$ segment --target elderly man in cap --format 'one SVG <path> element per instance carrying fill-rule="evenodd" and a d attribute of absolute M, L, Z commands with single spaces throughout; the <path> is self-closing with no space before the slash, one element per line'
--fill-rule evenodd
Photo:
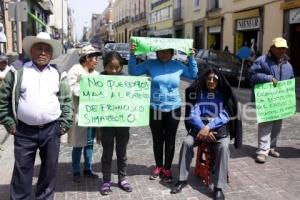
<path fill-rule="evenodd" d="M 24 38 L 23 43 L 24 52 L 31 57 L 31 61 L 25 63 L 21 69 L 9 71 L 0 90 L 0 123 L 5 125 L 6 130 L 14 136 L 14 146 L 15 164 L 11 182 L 10 195 L 10 199 L 31 199 L 32 186 L 32 182 L 36 152 L 39 150 L 41 161 L 41 165 L 35 195 L 35 199 L 53 199 L 56 180 L 56 176 L 60 143 L 60 136 L 66 132 L 71 127 L 73 111 L 71 95 L 66 72 L 62 73 L 55 65 L 49 64 L 50 60 L 58 57 L 62 51 L 62 47 L 59 41 L 51 39 L 48 33 L 42 32 L 35 36 L 28 36 Z"/>
<path fill-rule="evenodd" d="M 275 87 L 277 83 L 279 81 L 295 78 L 294 77 L 293 69 L 291 65 L 288 61 L 286 54 L 288 48 L 287 43 L 285 39 L 281 37 L 273 38 L 272 44 L 267 55 L 264 55 L 257 58 L 249 70 L 249 76 L 250 80 L 253 85 L 261 83 L 272 82 Z M 276 145 L 280 132 L 282 124 L 282 120 L 276 120 L 267 122 L 258 123 L 258 144 L 257 155 L 255 159 L 256 163 L 264 163 L 269 155 L 273 157 L 279 157 L 280 153 L 275 150 Z"/>
<path fill-rule="evenodd" d="M 11 68 L 12 67 L 8 65 L 8 57 L 4 55 L 0 55 L 0 87 L 6 75 Z"/>

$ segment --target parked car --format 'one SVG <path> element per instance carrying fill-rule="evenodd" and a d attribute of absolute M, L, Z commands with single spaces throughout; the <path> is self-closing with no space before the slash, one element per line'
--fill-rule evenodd
<path fill-rule="evenodd" d="M 102 56 L 105 57 L 107 53 L 114 50 L 115 48 L 115 44 L 117 43 L 106 43 L 102 50 Z"/>
<path fill-rule="evenodd" d="M 237 56 L 231 53 L 227 52 L 214 50 L 206 49 L 201 49 L 196 55 L 195 57 L 200 73 L 204 68 L 212 66 L 215 67 L 219 69 L 221 73 L 223 73 L 228 80 L 232 80 L 236 82 L 239 80 L 242 63 Z M 243 82 L 247 82 L 248 70 L 249 69 L 245 66 L 243 69 L 241 80 Z"/>
<path fill-rule="evenodd" d="M 129 57 L 130 53 L 130 47 L 128 43 L 115 43 L 115 45 L 114 50 L 118 52 L 121 56 L 123 58 L 124 64 L 128 64 Z"/>
<path fill-rule="evenodd" d="M 84 48 L 82 47 L 86 46 L 91 44 L 88 42 L 79 42 L 81 43 L 77 43 L 73 46 L 76 48 Z"/>
<path fill-rule="evenodd" d="M 188 55 L 183 52 L 179 50 L 174 50 L 174 54 L 173 59 L 177 60 L 185 64 L 189 63 L 188 62 L 188 57 L 187 59 Z"/>

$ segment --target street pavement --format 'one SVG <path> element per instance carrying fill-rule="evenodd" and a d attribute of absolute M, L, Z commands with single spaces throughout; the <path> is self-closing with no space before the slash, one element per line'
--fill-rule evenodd
<path fill-rule="evenodd" d="M 181 121 L 178 129 L 176 143 L 176 150 L 172 169 L 175 179 L 172 184 L 164 184 L 159 180 L 153 181 L 149 180 L 149 175 L 154 164 L 154 160 L 152 148 L 152 139 L 149 127 L 138 127 L 130 129 L 130 140 L 128 146 L 128 158 L 127 179 L 131 184 L 133 188 L 133 193 L 126 193 L 117 187 L 116 159 L 115 154 L 113 159 L 112 178 L 112 193 L 108 196 L 103 197 L 99 191 L 102 182 L 101 165 L 101 159 L 102 149 L 101 145 L 96 144 L 94 148 L 94 162 L 93 169 L 99 175 L 99 179 L 93 179 L 83 178 L 80 184 L 72 182 L 71 161 L 71 152 L 72 148 L 65 143 L 65 137 L 63 137 L 60 152 L 58 171 L 58 177 L 55 196 L 55 200 L 76 200 L 87 199 L 91 200 L 102 199 L 133 199 L 138 200 L 143 199 L 147 200 L 172 199 L 184 200 L 211 199 L 211 187 L 207 187 L 202 183 L 201 179 L 193 174 L 195 163 L 195 158 L 192 165 L 187 187 L 179 194 L 170 194 L 170 189 L 172 185 L 176 180 L 178 176 L 178 157 L 181 144 L 186 134 L 183 121 Z M 242 103 L 243 112 L 248 114 L 243 116 L 243 128 L 244 146 L 240 149 L 235 149 L 231 145 L 231 156 L 229 170 L 229 182 L 228 187 L 224 190 L 226 199 L 235 200 L 245 199 L 258 200 L 280 200 L 285 199 L 292 200 L 299 199 L 300 195 L 300 136 L 299 132 L 300 128 L 300 112 L 288 119 L 284 120 L 277 150 L 282 154 L 280 158 L 269 157 L 265 164 L 256 164 L 254 161 L 255 151 L 257 143 L 257 126 L 255 120 L 255 113 L 253 107 L 246 106 Z M 9 185 L 13 168 L 13 137 L 10 135 L 3 145 L 3 150 L 0 150 L 0 200 L 9 200 Z M 35 170 L 33 182 L 34 188 L 36 184 L 40 163 L 38 158 L 35 164 Z M 182 80 L 181 85 L 181 94 L 189 84 Z M 244 97 L 250 95 L 244 90 L 239 91 Z M 0 126 L 0 135 L 4 135 L 5 131 Z"/>

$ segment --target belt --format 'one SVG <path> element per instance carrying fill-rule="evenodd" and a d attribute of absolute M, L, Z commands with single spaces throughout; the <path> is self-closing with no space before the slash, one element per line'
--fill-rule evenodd
<path fill-rule="evenodd" d="M 26 126 L 37 129 L 42 129 L 46 128 L 52 124 L 56 122 L 56 120 L 45 124 L 39 125 L 29 125 L 24 122 L 23 122 L 20 120 L 18 120 L 18 124 L 25 126 Z"/>

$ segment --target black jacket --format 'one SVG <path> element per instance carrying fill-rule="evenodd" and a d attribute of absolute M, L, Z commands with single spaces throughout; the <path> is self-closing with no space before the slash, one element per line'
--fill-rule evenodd
<path fill-rule="evenodd" d="M 219 78 L 218 82 L 218 86 L 219 90 L 223 92 L 225 108 L 231 118 L 228 124 L 230 135 L 230 139 L 235 139 L 234 144 L 235 148 L 240 148 L 242 145 L 242 126 L 241 115 L 240 117 L 238 102 L 226 78 L 215 68 L 210 68 L 203 70 L 201 74 L 185 91 L 185 98 L 186 102 L 185 111 L 185 125 L 188 132 L 191 132 L 192 126 L 187 119 L 190 115 L 191 110 L 192 106 L 196 104 L 197 96 L 206 88 L 205 77 L 212 69 Z"/>

